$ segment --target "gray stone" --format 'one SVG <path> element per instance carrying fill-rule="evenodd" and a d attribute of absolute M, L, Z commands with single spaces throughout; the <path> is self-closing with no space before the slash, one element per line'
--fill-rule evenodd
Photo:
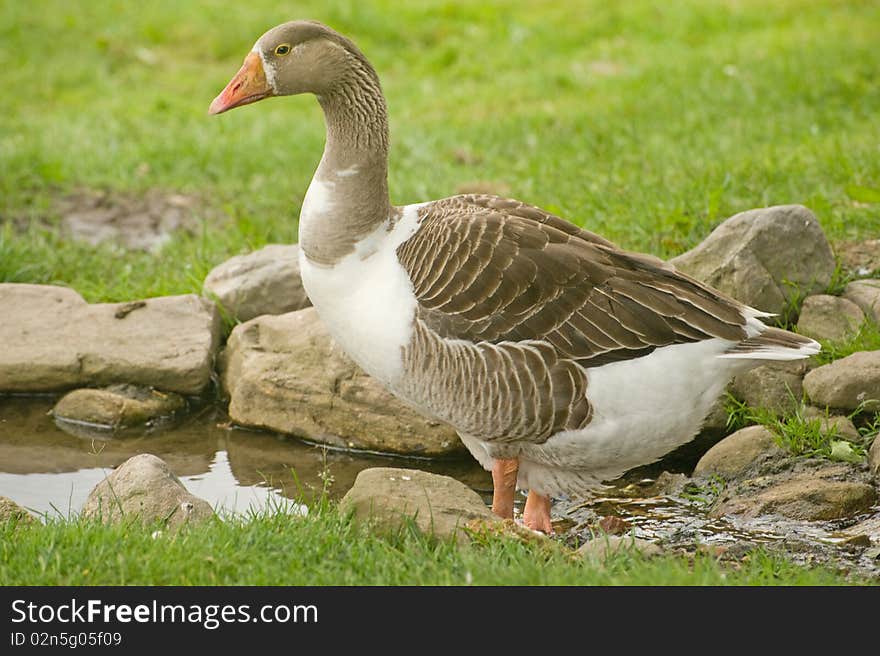
<path fill-rule="evenodd" d="M 229 414 L 233 421 L 242 425 L 270 429 L 338 447 L 411 455 L 436 456 L 463 451 L 463 446 L 452 427 L 428 419 L 398 400 L 379 383 L 360 370 L 329 337 L 314 307 L 278 316 L 265 315 L 235 327 L 220 359 L 222 383 L 230 399 Z"/>
<path fill-rule="evenodd" d="M 735 215 L 722 223 L 697 247 L 671 260 L 675 267 L 759 310 L 782 313 L 788 299 L 796 293 L 817 293 L 828 287 L 835 267 L 834 255 L 821 227 L 811 211 L 801 205 L 786 205 L 752 210 Z"/>
<path fill-rule="evenodd" d="M 816 339 L 843 341 L 856 334 L 865 319 L 865 314 L 857 304 L 845 298 L 827 295 L 814 295 L 806 298 L 801 308 L 797 328 L 798 333 Z"/>
<path fill-rule="evenodd" d="M 211 506 L 204 500 L 189 493 L 163 460 L 151 454 L 139 454 L 128 459 L 92 490 L 82 510 L 83 518 L 110 523 L 133 520 L 146 524 L 162 523 L 169 528 L 176 528 L 188 523 L 203 521 L 215 516 Z"/>
<path fill-rule="evenodd" d="M 794 362 L 776 362 L 760 366 L 736 376 L 731 387 L 732 395 L 754 408 L 766 408 L 780 415 L 794 411 L 800 406 L 803 394 L 803 378 L 807 366 L 806 361 L 796 361 Z"/>
<path fill-rule="evenodd" d="M 880 514 L 876 514 L 845 529 L 842 533 L 847 536 L 856 537 L 862 536 L 868 538 L 869 542 L 880 543 Z"/>
<path fill-rule="evenodd" d="M 848 284 L 845 289 L 843 296 L 857 305 L 863 310 L 866 315 L 870 317 L 876 322 L 880 323 L 880 280 L 874 279 L 852 281 Z"/>
<path fill-rule="evenodd" d="M 776 444 L 773 433 L 764 426 L 749 426 L 733 433 L 711 448 L 698 462 L 693 473 L 694 477 L 717 474 L 727 478 L 734 478 L 754 466 L 757 461 L 778 457 L 784 452 Z"/>
<path fill-rule="evenodd" d="M 6 497 L 0 496 L 0 524 L 8 522 L 23 523 L 32 523 L 34 520 L 30 513 L 10 499 Z"/>
<path fill-rule="evenodd" d="M 857 515 L 870 509 L 877 499 L 877 491 L 856 468 L 843 464 L 827 464 L 821 461 L 806 462 L 800 461 L 799 466 L 778 474 L 742 480 L 731 486 L 711 511 L 711 516 L 734 515 L 750 518 L 771 514 L 807 521 L 840 519 Z"/>
<path fill-rule="evenodd" d="M 162 392 L 154 389 L 124 384 L 119 384 L 100 389 L 88 388 L 75 390 L 62 397 L 54 407 L 52 412 L 56 419 L 93 424 L 115 428 L 127 427 L 146 423 L 161 417 L 167 417 L 186 408 L 186 400 L 181 396 L 172 392 Z"/>
<path fill-rule="evenodd" d="M 264 314 L 282 314 L 311 306 L 302 284 L 299 266 L 299 245 L 269 245 L 246 255 L 235 256 L 212 269 L 204 281 L 204 293 L 213 300 L 217 300 L 230 315 L 243 322 Z"/>
<path fill-rule="evenodd" d="M 0 345 L 0 392 L 44 392 L 117 383 L 133 383 L 185 394 L 198 394 L 210 383 L 215 350 L 220 334 L 219 316 L 213 303 L 194 295 L 152 298 L 128 303 L 88 304 L 74 290 L 63 287 L 7 283 L 0 285 Z"/>
<path fill-rule="evenodd" d="M 578 553 L 585 558 L 598 563 L 604 563 L 608 558 L 621 553 L 637 553 L 644 557 L 650 557 L 662 555 L 663 551 L 658 545 L 649 541 L 629 535 L 620 536 L 614 535 L 600 535 L 580 546 Z"/>
<path fill-rule="evenodd" d="M 342 513 L 352 513 L 355 521 L 367 524 L 379 532 L 393 532 L 411 518 L 421 531 L 441 539 L 453 538 L 460 542 L 467 542 L 467 524 L 475 520 L 488 521 L 497 520 L 477 493 L 455 479 L 418 470 L 394 468 L 370 468 L 359 473 L 353 486 L 340 501 L 339 508 Z"/>
<path fill-rule="evenodd" d="M 851 410 L 861 407 L 865 409 L 880 409 L 880 351 L 862 351 L 851 355 L 815 369 L 808 373 L 804 380 L 804 388 L 813 403 L 818 406 Z"/>

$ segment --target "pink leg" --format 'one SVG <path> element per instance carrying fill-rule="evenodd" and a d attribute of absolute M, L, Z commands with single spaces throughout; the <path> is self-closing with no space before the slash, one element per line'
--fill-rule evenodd
<path fill-rule="evenodd" d="M 518 459 L 496 459 L 492 468 L 493 486 L 493 496 L 492 511 L 503 519 L 513 519 L 514 497 L 519 464 Z"/>
<path fill-rule="evenodd" d="M 530 529 L 542 532 L 549 535 L 553 533 L 551 522 L 550 513 L 551 503 L 549 497 L 540 495 L 535 492 L 530 490 L 526 503 L 523 515 L 523 523 Z"/>

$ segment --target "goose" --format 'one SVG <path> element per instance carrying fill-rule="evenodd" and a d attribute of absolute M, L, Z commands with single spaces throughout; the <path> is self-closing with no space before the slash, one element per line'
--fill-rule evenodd
<path fill-rule="evenodd" d="M 358 365 L 403 401 L 455 428 L 469 452 L 492 474 L 494 514 L 513 520 L 516 489 L 529 490 L 520 521 L 533 530 L 551 534 L 551 498 L 584 495 L 637 466 L 653 462 L 693 437 L 732 376 L 769 361 L 803 359 L 820 351 L 818 342 L 763 323 L 769 314 L 753 309 L 686 275 L 654 256 L 624 250 L 602 237 L 526 202 L 484 194 L 465 194 L 404 206 L 391 205 L 387 181 L 389 134 L 385 99 L 375 69 L 353 41 L 318 21 L 299 20 L 275 26 L 258 39 L 237 73 L 209 106 L 212 116 L 271 97 L 310 93 L 316 96 L 325 116 L 326 140 L 322 157 L 302 202 L 298 231 L 302 284 L 332 337 Z"/>

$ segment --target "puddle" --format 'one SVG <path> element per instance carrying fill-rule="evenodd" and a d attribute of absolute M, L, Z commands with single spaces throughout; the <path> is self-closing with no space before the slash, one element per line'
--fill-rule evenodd
<path fill-rule="evenodd" d="M 209 501 L 217 510 L 240 513 L 288 504 L 289 500 L 312 499 L 327 487 L 330 498 L 339 498 L 351 487 L 357 474 L 364 468 L 382 466 L 415 468 L 456 477 L 487 498 L 491 498 L 491 476 L 471 460 L 424 460 L 335 451 L 271 433 L 229 428 L 227 415 L 217 406 L 204 406 L 178 423 L 111 439 L 84 436 L 81 430 L 67 432 L 58 427 L 48 413 L 54 404 L 53 397 L 0 397 L 0 493 L 35 513 L 67 516 L 80 510 L 92 488 L 118 465 L 137 453 L 151 453 L 163 459 L 192 493 Z"/>

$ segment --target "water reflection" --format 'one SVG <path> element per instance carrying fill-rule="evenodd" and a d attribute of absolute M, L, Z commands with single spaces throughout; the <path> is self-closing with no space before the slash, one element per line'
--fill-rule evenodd
<path fill-rule="evenodd" d="M 48 413 L 55 399 L 47 397 L 24 397 L 0 396 L 0 496 L 5 496 L 35 512 L 68 515 L 80 510 L 92 488 L 118 465 L 137 453 L 151 453 L 163 459 L 192 493 L 229 512 L 244 512 L 282 504 L 288 499 L 310 499 L 326 488 L 331 498 L 341 497 L 350 487 L 363 468 L 379 466 L 412 467 L 456 477 L 484 495 L 491 493 L 491 479 L 473 460 L 415 460 L 333 451 L 269 433 L 230 428 L 222 410 L 215 406 L 203 406 L 177 425 L 130 433 L 111 439 L 99 435 L 90 437 L 77 430 L 75 435 L 60 429 Z"/>

